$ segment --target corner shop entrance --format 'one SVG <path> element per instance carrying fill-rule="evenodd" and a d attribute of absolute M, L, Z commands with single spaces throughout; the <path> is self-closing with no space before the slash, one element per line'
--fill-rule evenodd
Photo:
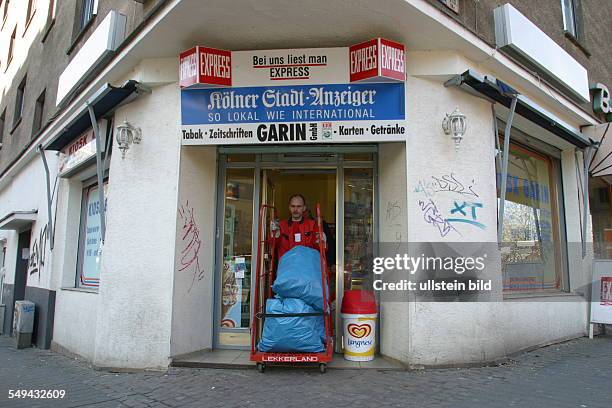
<path fill-rule="evenodd" d="M 330 232 L 328 258 L 332 276 L 332 288 L 336 295 L 335 327 L 340 327 L 340 304 L 344 290 L 371 287 L 371 261 L 375 251 L 377 216 L 375 193 L 376 175 L 376 146 L 319 146 L 288 149 L 224 148 L 219 149 L 219 176 L 217 208 L 217 228 L 214 348 L 247 348 L 250 343 L 249 329 L 252 311 L 251 292 L 254 282 L 252 271 L 257 262 L 256 233 L 260 204 L 265 203 L 277 206 L 280 217 L 288 217 L 288 197 L 296 192 L 304 195 L 311 210 L 319 203 Z M 340 337 L 337 330 L 336 345 L 340 344 Z"/>

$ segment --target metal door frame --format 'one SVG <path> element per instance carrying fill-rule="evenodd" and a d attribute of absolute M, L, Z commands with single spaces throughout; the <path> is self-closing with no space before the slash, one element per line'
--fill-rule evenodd
<path fill-rule="evenodd" d="M 251 268 L 259 262 L 257 255 L 257 229 L 259 212 L 263 170 L 272 169 L 327 169 L 334 170 L 336 174 L 336 275 L 335 348 L 337 353 L 341 351 L 341 324 L 340 309 L 344 287 L 344 168 L 371 168 L 373 172 L 373 244 L 374 257 L 378 252 L 379 217 L 378 162 L 378 145 L 333 145 L 331 146 L 265 147 L 261 146 L 239 147 L 218 147 L 218 173 L 216 197 L 215 256 L 214 268 L 213 331 L 213 349 L 250 349 L 250 345 L 246 346 L 223 345 L 219 343 L 219 335 L 224 331 L 249 333 L 250 328 L 226 329 L 220 327 L 220 310 L 221 290 L 219 283 L 222 277 L 224 224 L 225 208 L 225 182 L 228 168 L 245 168 L 254 169 L 252 228 L 252 247 Z M 318 161 L 312 158 L 296 157 L 294 161 L 263 161 L 265 155 L 306 154 L 329 153 L 336 156 L 326 160 Z M 373 161 L 355 161 L 345 162 L 342 157 L 346 153 L 373 153 Z M 227 154 L 255 154 L 255 161 L 227 163 Z M 255 275 L 251 270 L 251 290 L 255 284 Z M 252 316 L 253 301 L 250 304 Z"/>

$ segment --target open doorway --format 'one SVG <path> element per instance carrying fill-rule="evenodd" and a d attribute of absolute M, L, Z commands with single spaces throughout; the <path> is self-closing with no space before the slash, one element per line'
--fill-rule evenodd
<path fill-rule="evenodd" d="M 375 192 L 376 168 L 375 153 L 293 153 L 255 154 L 229 154 L 220 156 L 221 194 L 218 203 L 219 244 L 217 248 L 217 260 L 215 330 L 214 348 L 247 348 L 250 344 L 250 330 L 255 266 L 257 262 L 257 232 L 260 205 L 265 204 L 276 206 L 280 220 L 290 217 L 288 200 L 292 194 L 304 195 L 311 217 L 316 217 L 316 204 L 320 205 L 328 240 L 327 260 L 330 271 L 332 298 L 336 299 L 335 304 L 334 327 L 341 327 L 340 305 L 345 289 L 369 289 L 373 278 L 371 269 L 372 258 L 375 254 L 376 223 Z M 341 341 L 336 330 L 336 351 L 340 351 Z"/>

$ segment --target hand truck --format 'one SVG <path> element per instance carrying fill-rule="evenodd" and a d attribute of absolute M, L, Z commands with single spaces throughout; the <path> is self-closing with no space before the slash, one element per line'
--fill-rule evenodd
<path fill-rule="evenodd" d="M 268 235 L 268 215 L 271 220 L 276 220 L 277 211 L 275 207 L 265 204 L 260 206 L 258 229 L 258 240 L 253 315 L 251 329 L 251 347 L 250 360 L 256 362 L 258 371 L 263 373 L 268 363 L 305 363 L 318 364 L 321 373 L 326 373 L 327 365 L 333 357 L 332 325 L 331 306 L 328 293 L 329 289 L 327 272 L 326 247 L 323 237 L 323 229 L 320 205 L 316 206 L 317 224 L 319 235 L 319 251 L 321 263 L 321 272 L 323 304 L 323 314 L 325 329 L 325 346 L 324 351 L 315 353 L 301 352 L 261 352 L 256 348 L 261 337 L 266 316 L 265 309 L 267 299 L 272 298 L 272 286 L 275 276 L 275 245 L 278 238 L 272 234 Z"/>

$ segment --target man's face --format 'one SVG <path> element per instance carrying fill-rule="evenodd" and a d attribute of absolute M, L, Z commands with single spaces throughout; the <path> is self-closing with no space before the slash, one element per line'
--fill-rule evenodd
<path fill-rule="evenodd" d="M 290 202 L 289 205 L 289 212 L 290 210 L 292 220 L 296 221 L 300 221 L 302 219 L 304 211 L 306 210 L 306 207 L 303 201 L 300 197 L 293 197 Z"/>

